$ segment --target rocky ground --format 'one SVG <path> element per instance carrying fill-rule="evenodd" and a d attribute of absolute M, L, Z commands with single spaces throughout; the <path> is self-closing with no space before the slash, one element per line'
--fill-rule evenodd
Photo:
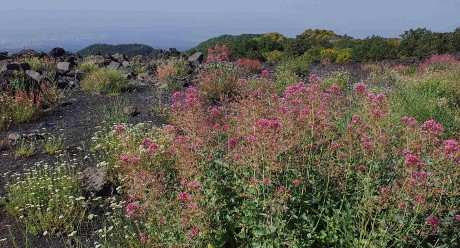
<path fill-rule="evenodd" d="M 83 158 L 88 155 L 91 138 L 103 121 L 104 115 L 110 107 L 110 103 L 116 99 L 131 107 L 126 109 L 128 115 L 135 115 L 128 118 L 129 123 L 151 122 L 159 125 L 165 122 L 153 114 L 151 101 L 153 86 L 147 84 L 135 88 L 131 91 L 123 93 L 119 96 L 92 95 L 78 90 L 73 90 L 61 105 L 51 110 L 46 111 L 43 116 L 31 122 L 11 126 L 9 129 L 0 132 L 0 139 L 7 143 L 2 146 L 0 165 L 0 174 L 20 172 L 39 161 L 43 161 L 50 164 L 63 159 L 77 159 L 80 171 L 93 164 Z M 14 154 L 20 139 L 36 143 L 39 148 L 40 141 L 51 135 L 64 137 L 64 149 L 61 156 L 45 155 L 38 147 L 33 155 L 27 158 L 17 158 Z M 23 231 L 11 217 L 7 216 L 3 207 L 0 207 L 0 240 L 5 239 L 11 241 L 13 236 L 18 247 L 24 247 L 26 242 Z M 40 237 L 29 235 L 28 239 L 29 247 L 65 247 L 66 245 L 63 240 L 59 238 Z M 0 177 L 0 196 L 4 197 L 6 193 L 4 187 L 6 182 L 4 177 Z M 0 243 L 0 247 L 14 247 L 13 243 Z M 88 238 L 88 242 L 92 239 Z"/>

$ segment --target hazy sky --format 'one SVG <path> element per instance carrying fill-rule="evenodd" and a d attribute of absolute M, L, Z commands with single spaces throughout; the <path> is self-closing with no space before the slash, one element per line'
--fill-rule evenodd
<path fill-rule="evenodd" d="M 409 28 L 425 27 L 438 32 L 451 31 L 460 25 L 460 0 L 244 0 L 131 0 L 24 0 L 20 1 L 4 1 L 0 6 L 0 48 L 4 47 L 8 48 L 44 45 L 65 45 L 77 48 L 95 42 L 124 43 L 133 42 L 145 43 L 157 47 L 176 46 L 182 48 L 187 48 L 203 40 L 222 34 L 259 33 L 276 31 L 292 37 L 309 28 L 331 29 L 337 33 L 362 38 L 372 34 L 376 34 L 387 37 L 397 37 Z"/>

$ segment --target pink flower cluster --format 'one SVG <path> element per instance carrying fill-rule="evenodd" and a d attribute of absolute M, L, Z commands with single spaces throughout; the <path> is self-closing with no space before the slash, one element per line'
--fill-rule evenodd
<path fill-rule="evenodd" d="M 414 118 L 406 116 L 405 116 L 401 118 L 401 123 L 405 124 L 406 126 L 406 131 L 410 131 L 416 129 L 418 127 L 418 123 Z"/>
<path fill-rule="evenodd" d="M 458 141 L 451 139 L 448 140 L 444 141 L 443 145 L 443 149 L 446 156 L 454 161 L 458 162 L 460 165 L 460 146 Z"/>
<path fill-rule="evenodd" d="M 436 138 L 439 136 L 440 136 L 443 134 L 444 130 L 441 124 L 436 122 L 435 120 L 428 120 L 422 124 L 422 128 L 425 132 L 431 136 L 433 136 Z M 440 140 L 435 139 L 435 141 L 439 141 Z"/>
<path fill-rule="evenodd" d="M 193 88 L 187 88 L 187 89 L 184 94 L 183 94 L 179 92 L 175 92 L 173 95 L 173 103 L 171 106 L 171 108 L 175 109 L 179 108 L 184 105 L 189 106 L 200 106 L 200 102 L 197 95 L 197 91 L 196 89 L 192 87 Z"/>
<path fill-rule="evenodd" d="M 114 131 L 117 133 L 121 133 L 127 129 L 123 126 L 124 125 L 118 124 L 114 126 Z"/>
<path fill-rule="evenodd" d="M 424 61 L 419 67 L 418 72 L 421 73 L 431 66 L 437 64 L 454 64 L 458 62 L 455 58 L 454 56 L 447 54 L 437 54 L 433 55 Z"/>
<path fill-rule="evenodd" d="M 362 83 L 357 83 L 354 87 L 354 93 L 358 96 L 363 96 L 368 94 L 368 91 L 366 85 Z"/>
<path fill-rule="evenodd" d="M 191 199 L 191 195 L 187 192 L 180 192 L 178 198 L 179 201 L 186 202 L 190 200 Z"/>
<path fill-rule="evenodd" d="M 133 164 L 137 164 L 137 163 L 142 160 L 138 157 L 135 157 L 129 158 L 129 156 L 125 154 L 121 156 L 120 160 L 123 162 L 129 162 Z"/>
<path fill-rule="evenodd" d="M 425 220 L 428 224 L 432 226 L 434 232 L 437 233 L 439 229 L 440 224 L 441 226 L 441 221 L 435 216 L 430 216 L 425 219 Z"/>
<path fill-rule="evenodd" d="M 207 63 L 210 63 L 214 61 L 217 62 L 225 62 L 229 61 L 230 53 L 228 48 L 225 44 L 223 45 L 215 44 L 217 45 L 213 48 L 208 48 L 208 52 Z"/>
<path fill-rule="evenodd" d="M 195 229 L 190 230 L 187 235 L 189 238 L 189 239 L 193 239 L 199 235 L 200 231 L 198 229 L 194 228 Z"/>
<path fill-rule="evenodd" d="M 264 130 L 270 130 L 279 131 L 282 129 L 282 125 L 278 120 L 274 120 L 260 119 L 257 124 L 257 127 Z"/>
<path fill-rule="evenodd" d="M 265 70 L 262 70 L 261 74 L 263 75 L 261 76 L 268 78 L 270 75 L 269 71 L 264 69 Z"/>
<path fill-rule="evenodd" d="M 132 216 L 140 207 L 138 203 L 134 202 L 129 203 L 126 207 L 125 210 L 125 211 L 128 216 Z"/>
<path fill-rule="evenodd" d="M 309 74 L 308 81 L 309 83 L 314 84 L 318 84 L 322 83 L 322 81 L 321 77 L 320 77 L 315 74 L 311 74 L 310 76 Z"/>

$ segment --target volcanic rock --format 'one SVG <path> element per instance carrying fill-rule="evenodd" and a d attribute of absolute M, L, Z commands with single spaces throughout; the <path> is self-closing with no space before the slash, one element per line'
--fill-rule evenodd
<path fill-rule="evenodd" d="M 97 196 L 110 196 L 115 193 L 115 189 L 113 184 L 108 180 L 107 172 L 104 168 L 96 167 L 92 166 L 87 168 L 81 173 L 80 177 L 82 189 L 87 193 L 93 193 Z"/>
<path fill-rule="evenodd" d="M 68 72 L 76 65 L 72 62 L 61 62 L 57 64 L 57 69 L 63 72 Z"/>
<path fill-rule="evenodd" d="M 38 82 L 41 82 L 44 78 L 41 74 L 36 71 L 32 70 L 27 70 L 26 73 L 29 77 Z"/>
<path fill-rule="evenodd" d="M 188 58 L 188 61 L 193 65 L 196 67 L 198 67 L 202 62 L 204 58 L 203 55 L 203 53 L 199 52 L 198 52 L 194 54 Z"/>
<path fill-rule="evenodd" d="M 66 51 L 62 48 L 56 47 L 57 48 L 53 48 L 49 53 L 49 55 L 56 58 L 65 55 Z"/>
<path fill-rule="evenodd" d="M 120 63 L 113 61 L 107 66 L 108 69 L 115 70 L 120 69 L 118 68 L 122 65 Z"/>

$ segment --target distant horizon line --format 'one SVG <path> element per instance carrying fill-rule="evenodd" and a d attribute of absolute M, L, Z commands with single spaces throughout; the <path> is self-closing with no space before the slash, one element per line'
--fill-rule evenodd
<path fill-rule="evenodd" d="M 82 43 L 78 44 L 78 40 L 62 40 L 56 45 L 54 44 L 40 45 L 40 42 L 36 42 L 37 44 L 15 47 L 14 45 L 6 43 L 2 44 L 0 42 L 0 52 L 19 52 L 25 50 L 33 50 L 39 52 L 47 52 L 53 48 L 57 47 L 61 47 L 68 51 L 75 53 L 89 46 L 98 44 L 117 45 L 131 45 L 133 44 L 146 45 L 155 49 L 167 50 L 171 48 L 175 48 L 182 52 L 189 50 L 203 42 L 218 37 L 228 35 L 232 36 L 247 35 L 261 35 L 271 33 L 278 33 L 288 38 L 294 38 L 302 33 L 300 33 L 294 36 L 290 36 L 277 31 L 265 33 L 248 33 L 248 32 L 233 34 L 230 32 L 212 36 L 212 37 L 198 41 L 182 41 L 183 45 L 153 45 L 152 43 L 139 41 L 128 42 L 120 41 L 122 42 L 112 41 L 97 41 L 93 43 L 83 44 Z M 386 37 L 382 35 L 376 34 L 367 35 L 365 38 L 353 37 L 352 35 L 336 33 L 333 29 L 328 29 L 308 28 L 301 31 L 310 30 L 326 30 L 334 32 L 337 36 L 347 36 L 356 39 L 365 39 L 374 36 L 383 37 L 381 38 L 389 39 L 393 38 L 400 39 L 402 34 L 401 34 L 396 37 Z M 426 29 L 435 33 L 447 33 L 455 31 L 455 29 L 443 32 L 441 31 L 433 31 L 432 29 L 425 27 L 419 27 L 415 28 L 411 28 L 405 31 L 420 29 Z M 106 27 L 106 29 L 117 28 L 115 27 Z M 49 40 L 45 41 L 49 43 Z"/>

